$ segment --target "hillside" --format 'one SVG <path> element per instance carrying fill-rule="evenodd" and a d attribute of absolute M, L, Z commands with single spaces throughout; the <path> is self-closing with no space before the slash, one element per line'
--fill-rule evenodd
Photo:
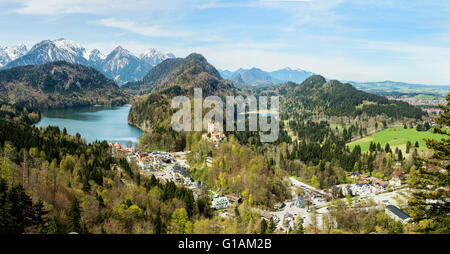
<path fill-rule="evenodd" d="M 218 71 L 211 65 L 207 61 L 202 55 L 193 53 L 185 58 L 167 59 L 155 67 L 144 77 L 142 81 L 124 85 L 123 88 L 132 93 L 146 94 L 134 103 L 129 114 L 129 123 L 144 129 L 152 129 L 160 123 L 168 120 L 171 121 L 169 117 L 174 111 L 170 109 L 170 99 L 176 96 L 184 95 L 192 98 L 194 88 L 201 88 L 203 92 L 203 96 L 216 95 L 222 96 L 233 93 L 234 88 L 231 82 L 222 79 Z"/>
<path fill-rule="evenodd" d="M 128 95 L 121 90 L 114 81 L 107 78 L 94 68 L 81 65 L 58 61 L 36 66 L 34 65 L 22 66 L 0 71 L 0 102 L 9 102 L 40 109 L 95 105 L 120 105 L 125 104 L 128 100 Z"/>
<path fill-rule="evenodd" d="M 412 106 L 405 102 L 389 100 L 385 97 L 361 91 L 349 84 L 344 84 L 336 80 L 327 81 L 323 76 L 315 75 L 298 84 L 292 82 L 281 84 L 265 92 L 274 92 L 284 96 L 284 107 L 283 112 L 290 113 L 299 111 L 313 113 L 322 113 L 328 116 L 344 116 L 353 117 L 364 114 L 370 116 L 385 115 L 394 119 L 400 119 L 404 117 L 418 119 L 427 114 L 419 108 Z"/>

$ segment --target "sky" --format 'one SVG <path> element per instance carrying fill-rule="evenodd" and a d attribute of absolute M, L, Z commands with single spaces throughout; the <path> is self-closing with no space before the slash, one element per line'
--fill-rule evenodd
<path fill-rule="evenodd" d="M 193 52 L 202 53 L 216 68 L 232 70 L 255 67 L 270 71 L 287 67 L 305 69 L 332 79 L 349 80 L 362 82 L 390 80 L 433 85 L 450 85 L 450 0 L 429 0 L 425 1 L 407 0 L 390 1 L 364 0 L 214 0 L 64 0 L 0 0 L 0 46 L 8 46 L 24 43 L 29 47 L 42 40 L 63 38 L 74 40 L 89 49 L 97 48 L 106 54 L 119 45 L 137 54 L 148 48 L 156 48 L 183 58 Z"/>

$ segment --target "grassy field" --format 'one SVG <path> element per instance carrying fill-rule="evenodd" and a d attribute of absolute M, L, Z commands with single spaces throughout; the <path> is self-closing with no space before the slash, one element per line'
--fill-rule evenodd
<path fill-rule="evenodd" d="M 418 132 L 415 128 L 411 129 L 410 128 L 406 129 L 402 127 L 392 127 L 378 132 L 371 135 L 367 137 L 354 141 L 348 144 L 351 149 L 353 149 L 355 145 L 360 145 L 362 151 L 368 151 L 369 149 L 370 142 L 380 143 L 383 148 L 387 142 L 391 147 L 391 149 L 397 147 L 405 152 L 406 148 L 406 144 L 408 140 L 412 143 L 413 147 L 416 141 L 420 142 L 419 143 L 419 150 L 427 149 L 424 138 L 437 139 L 445 138 L 445 135 L 431 133 L 431 131 L 423 132 Z"/>

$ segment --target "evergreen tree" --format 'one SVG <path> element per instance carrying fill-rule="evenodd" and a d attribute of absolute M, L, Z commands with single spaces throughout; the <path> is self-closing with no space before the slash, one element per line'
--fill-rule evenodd
<path fill-rule="evenodd" d="M 304 234 L 304 228 L 302 223 L 298 223 L 297 227 L 295 229 L 294 233 L 297 234 Z"/>
<path fill-rule="evenodd" d="M 156 214 L 156 218 L 154 220 L 154 228 L 153 230 L 154 234 L 161 234 L 162 232 L 162 226 L 161 213 L 159 207 L 158 210 Z"/>
<path fill-rule="evenodd" d="M 260 227 L 260 234 L 266 234 L 267 230 L 267 223 L 265 219 L 262 219 Z"/>
<path fill-rule="evenodd" d="M 273 220 L 273 218 L 271 218 L 268 226 L 268 233 L 272 234 L 276 229 L 276 225 Z"/>
<path fill-rule="evenodd" d="M 79 202 L 75 196 L 72 199 L 71 205 L 68 216 L 69 216 L 69 221 L 70 231 L 73 232 L 82 232 L 81 221 L 81 212 L 82 212 Z"/>
<path fill-rule="evenodd" d="M 386 153 L 391 152 L 391 149 L 389 143 L 386 143 L 385 147 L 385 151 Z"/>
<path fill-rule="evenodd" d="M 417 231 L 427 233 L 441 233 L 450 234 L 450 216 L 448 216 L 450 209 L 449 195 L 450 177 L 449 173 L 450 163 L 450 138 L 446 138 L 439 140 L 425 139 L 427 147 L 433 150 L 433 157 L 421 159 L 424 165 L 417 170 L 412 176 L 410 183 L 410 187 L 414 190 L 410 203 L 410 214 L 414 222 L 418 223 L 416 229 Z M 445 128 L 450 126 L 450 94 L 446 96 L 447 104 L 446 106 L 439 105 L 443 112 L 435 120 L 439 127 L 433 128 L 432 132 L 450 136 L 450 134 Z"/>
<path fill-rule="evenodd" d="M 402 150 L 399 150 L 398 153 L 398 161 L 402 161 L 403 159 L 403 157 Z"/>
<path fill-rule="evenodd" d="M 46 226 L 47 220 L 45 216 L 48 214 L 48 211 L 44 209 L 44 204 L 40 198 L 37 203 L 34 205 L 33 206 L 33 217 L 34 223 L 38 228 L 38 233 L 42 233 L 46 232 Z"/>

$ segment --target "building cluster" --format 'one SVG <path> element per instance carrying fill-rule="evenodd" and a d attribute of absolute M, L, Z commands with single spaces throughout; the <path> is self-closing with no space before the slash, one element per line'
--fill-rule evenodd
<path fill-rule="evenodd" d="M 114 143 L 108 143 L 109 147 L 113 150 L 113 154 L 115 152 L 123 152 L 128 153 L 133 151 L 133 149 L 131 147 L 127 148 L 123 148 L 123 147 L 120 143 L 116 142 Z"/>
<path fill-rule="evenodd" d="M 435 106 L 440 105 L 444 105 L 446 104 L 446 100 L 425 99 L 409 98 L 392 98 L 392 100 L 401 101 L 403 101 L 409 103 L 410 105 L 421 106 L 428 106 L 433 105 Z"/>
<path fill-rule="evenodd" d="M 400 170 L 392 172 L 392 178 L 388 181 L 381 180 L 381 179 L 356 172 L 351 173 L 350 178 L 357 179 L 357 183 L 351 184 L 344 184 L 337 186 L 340 187 L 343 195 L 351 194 L 353 196 L 366 196 L 370 194 L 373 194 L 384 191 L 390 186 L 397 187 L 402 185 L 402 180 L 409 176 L 409 175 L 404 172 Z"/>
<path fill-rule="evenodd" d="M 202 138 L 210 140 L 216 143 L 217 144 L 227 139 L 226 136 L 223 131 L 217 131 L 216 125 L 213 123 L 209 123 L 208 126 L 207 133 L 202 134 Z"/>

